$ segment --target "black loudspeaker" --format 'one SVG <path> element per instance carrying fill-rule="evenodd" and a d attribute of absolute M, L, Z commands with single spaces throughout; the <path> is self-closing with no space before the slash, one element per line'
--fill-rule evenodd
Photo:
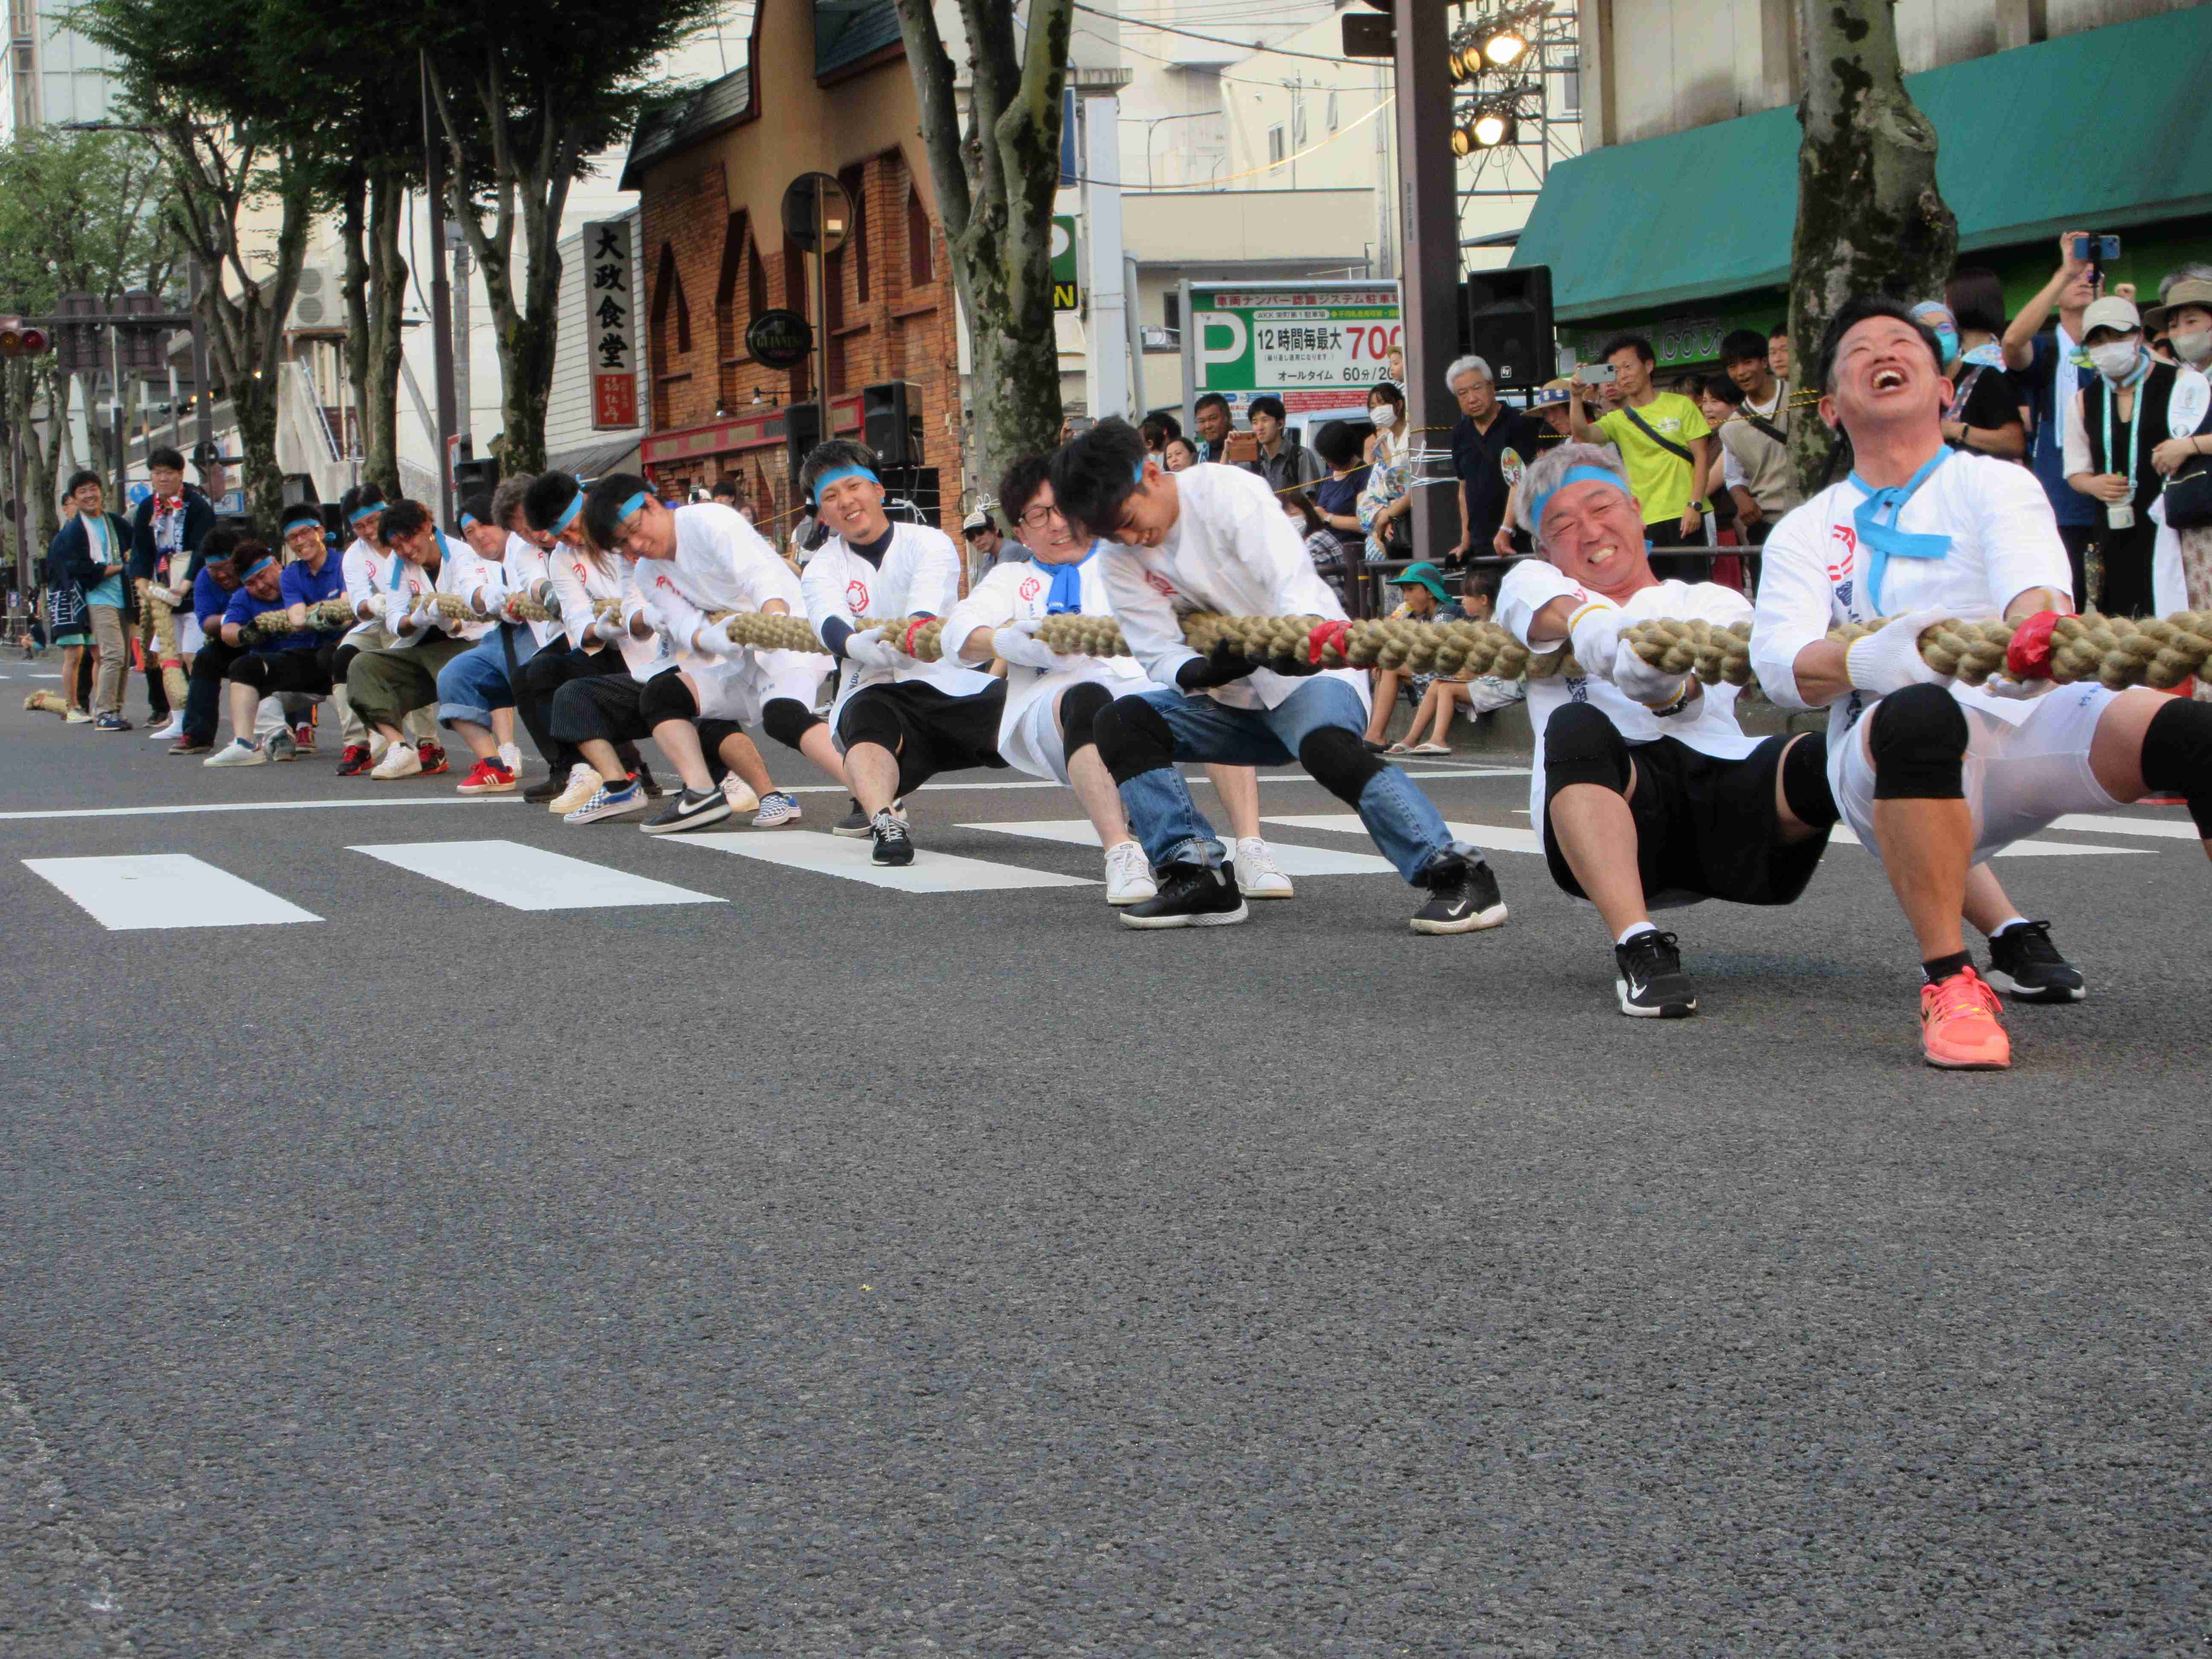
<path fill-rule="evenodd" d="M 808 453 L 822 441 L 819 405 L 811 402 L 792 404 L 785 410 L 784 416 L 789 453 L 789 477 L 793 486 L 794 500 L 802 499 L 799 483 L 802 466 Z"/>
<path fill-rule="evenodd" d="M 454 465 L 455 492 L 457 498 L 479 489 L 489 491 L 496 487 L 500 477 L 499 462 L 495 459 L 479 459 L 457 462 Z"/>
<path fill-rule="evenodd" d="M 1547 265 L 1531 265 L 1470 273 L 1464 283 L 1462 352 L 1481 356 L 1490 364 L 1498 388 L 1534 388 L 1558 374 L 1553 331 L 1551 273 Z"/>
<path fill-rule="evenodd" d="M 918 465 L 921 459 L 921 395 L 919 387 L 910 382 L 896 381 L 866 386 L 862 394 L 863 437 L 884 465 L 897 467 Z"/>
<path fill-rule="evenodd" d="M 886 489 L 885 511 L 890 519 L 937 527 L 940 526 L 940 475 L 938 468 L 885 465 L 880 474 Z"/>
<path fill-rule="evenodd" d="M 283 476 L 281 486 L 281 505 L 286 508 L 301 502 L 320 505 L 319 497 L 313 476 L 307 473 L 287 473 Z"/>

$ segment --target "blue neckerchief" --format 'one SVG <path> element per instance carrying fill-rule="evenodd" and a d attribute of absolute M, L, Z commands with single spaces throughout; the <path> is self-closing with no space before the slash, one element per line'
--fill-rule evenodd
<path fill-rule="evenodd" d="M 1100 544 L 1095 540 L 1082 559 L 1071 562 L 1048 566 L 1052 574 L 1050 589 L 1046 599 L 1046 615 L 1080 614 L 1082 608 L 1081 569 L 1096 555 Z"/>
<path fill-rule="evenodd" d="M 1948 535 L 1905 532 L 1895 527 L 1904 507 L 1929 476 L 1954 453 L 1947 446 L 1937 451 L 1903 486 L 1878 489 L 1866 483 L 1854 470 L 1850 481 L 1868 496 L 1854 513 L 1854 526 L 1857 543 L 1867 553 L 1866 591 L 1868 605 L 1875 614 L 1881 614 L 1881 590 L 1887 561 L 1893 557 L 1928 560 L 1947 558 L 1954 543 Z M 1889 514 L 1888 523 L 1881 523 L 1880 516 L 1886 510 Z"/>
<path fill-rule="evenodd" d="M 2002 346 L 1997 342 L 1989 342 L 1965 351 L 1961 361 L 1969 365 L 2002 370 L 2004 367 Z"/>

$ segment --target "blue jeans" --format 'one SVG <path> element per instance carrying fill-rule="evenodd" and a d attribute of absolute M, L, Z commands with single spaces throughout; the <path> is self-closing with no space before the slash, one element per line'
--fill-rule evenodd
<path fill-rule="evenodd" d="M 514 660 L 518 667 L 538 650 L 535 637 L 528 628 L 503 624 L 492 629 L 471 648 L 451 659 L 438 672 L 439 724 L 450 729 L 459 720 L 489 728 L 493 708 L 515 706 L 516 699 L 509 679 L 507 638 L 511 635 Z"/>
<path fill-rule="evenodd" d="M 1315 677 L 1273 709 L 1242 709 L 1168 688 L 1138 695 L 1162 716 L 1174 737 L 1173 759 L 1239 765 L 1297 764 L 1299 747 L 1312 732 L 1329 726 L 1364 733 L 1365 716 L 1358 694 L 1343 680 Z M 1471 854 L 1474 849 L 1455 842 L 1437 809 L 1401 770 L 1386 765 L 1368 779 L 1354 806 L 1376 847 L 1411 883 L 1433 861 L 1444 854 Z M 1220 866 L 1224 848 L 1199 810 L 1180 771 L 1159 766 L 1118 786 L 1132 829 L 1155 868 L 1178 862 Z"/>

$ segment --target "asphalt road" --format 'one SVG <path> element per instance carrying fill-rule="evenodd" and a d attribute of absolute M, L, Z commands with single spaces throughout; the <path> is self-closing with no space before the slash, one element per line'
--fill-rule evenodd
<path fill-rule="evenodd" d="M 557 820 L 512 802 L 455 803 L 448 779 L 383 786 L 332 777 L 331 758 L 226 774 L 16 709 L 30 665 L 0 665 L 0 862 L 9 1090 L 0 1172 L 0 1643 L 6 1655 L 769 1654 L 2179 1653 L 2207 1640 L 2207 920 L 2212 875 L 2193 841 L 2066 831 L 1998 869 L 2091 978 L 2085 1004 L 2014 1012 L 2011 1073 L 1944 1077 L 1918 1064 L 1912 945 L 1867 854 L 1838 847 L 1795 908 L 1674 913 L 1706 1011 L 1666 1024 L 1615 1016 L 1604 931 L 1522 852 L 1492 853 L 1514 915 L 1493 935 L 1417 938 L 1395 876 L 1319 875 L 1240 928 L 1141 935 L 1115 924 L 1096 885 L 915 894 Z M 186 854 L 313 915 L 288 925 L 112 931 L 22 860 Z M 516 909 L 349 848 L 490 838 L 562 854 L 720 902 Z M 1000 867 L 1096 879 L 1095 852 L 960 825 L 1073 817 L 1060 792 L 959 787 L 915 798 L 921 846 Z M 1525 830 L 1525 778 L 1443 765 L 1428 785 L 1453 819 Z M 1268 815 L 1341 813 L 1306 781 L 1265 784 Z M 1359 837 L 1286 828 L 1282 842 L 1364 854 Z M 301 810 L 129 811 L 325 801 Z"/>

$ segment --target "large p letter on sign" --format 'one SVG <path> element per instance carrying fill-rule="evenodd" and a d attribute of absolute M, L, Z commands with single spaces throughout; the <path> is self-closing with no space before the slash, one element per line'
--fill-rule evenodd
<path fill-rule="evenodd" d="M 1206 386 L 1209 365 L 1234 362 L 1244 357 L 1248 349 L 1248 329 L 1243 319 L 1233 312 L 1199 312 L 1193 318 L 1197 330 L 1195 360 L 1198 387 Z M 1218 343 L 1219 337 L 1225 337 L 1227 344 Z"/>

